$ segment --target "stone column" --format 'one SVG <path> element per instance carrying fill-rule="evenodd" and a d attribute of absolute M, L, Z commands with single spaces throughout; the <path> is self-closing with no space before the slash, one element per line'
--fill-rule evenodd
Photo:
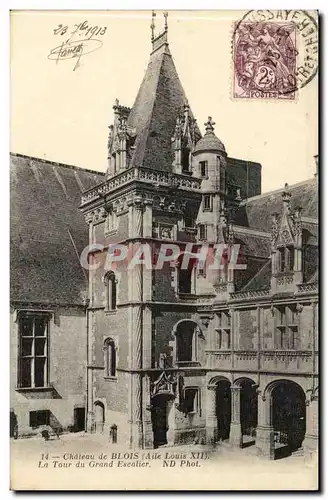
<path fill-rule="evenodd" d="M 262 392 L 258 391 L 258 424 L 256 434 L 256 445 L 259 455 L 269 459 L 274 459 L 274 430 L 272 424 L 272 399 L 271 394 L 266 394 L 261 397 L 261 393 Z"/>
<path fill-rule="evenodd" d="M 216 404 L 216 386 L 208 386 L 206 394 L 206 444 L 214 444 L 216 439 L 217 427 Z"/>
<path fill-rule="evenodd" d="M 240 417 L 240 398 L 241 386 L 231 386 L 231 416 L 230 433 L 229 440 L 231 445 L 235 447 L 242 447 L 242 437 Z"/>
<path fill-rule="evenodd" d="M 132 392 L 131 396 L 132 423 L 131 428 L 131 446 L 134 447 L 142 448 L 143 444 L 142 411 L 142 375 L 141 371 L 143 366 L 142 359 L 142 345 L 143 323 L 143 308 L 142 304 L 143 298 L 143 265 L 137 265 L 128 272 L 132 274 L 132 279 L 130 283 L 132 286 L 132 313 L 130 317 L 131 324 L 130 329 L 131 335 L 129 340 L 132 344 L 132 358 L 131 362 L 133 371 L 131 375 Z M 134 199 L 133 214 L 133 236 L 136 238 L 142 237 L 143 225 L 143 204 L 140 198 Z M 139 243 L 136 243 L 135 247 L 139 247 Z"/>
<path fill-rule="evenodd" d="M 150 405 L 151 401 L 150 392 L 150 380 L 149 376 L 145 374 L 143 378 L 142 384 L 143 394 L 143 412 L 142 416 L 143 436 L 143 448 L 148 449 L 153 449 L 153 433 L 151 415 Z"/>
<path fill-rule="evenodd" d="M 95 331 L 94 311 L 91 309 L 94 304 L 94 271 L 89 271 L 89 307 L 87 310 L 87 329 L 88 327 L 87 336 L 88 340 L 87 361 L 87 420 L 86 424 L 87 432 L 92 432 L 94 427 L 93 394 L 93 370 L 92 366 L 93 362 L 93 346 Z M 87 215 L 86 221 L 89 225 L 89 245 L 93 244 L 94 236 L 94 230 L 92 213 Z"/>
<path fill-rule="evenodd" d="M 173 400 L 169 400 L 167 404 L 168 419 L 167 422 L 168 426 L 167 437 L 167 441 L 169 446 L 173 446 L 174 445 L 175 433 L 175 404 Z"/>
<path fill-rule="evenodd" d="M 314 454 L 318 451 L 318 445 L 319 441 L 318 436 L 318 420 L 319 416 L 318 405 L 318 398 L 316 395 L 306 400 L 306 431 L 305 438 L 303 443 L 304 453 L 306 460 L 311 459 Z"/>

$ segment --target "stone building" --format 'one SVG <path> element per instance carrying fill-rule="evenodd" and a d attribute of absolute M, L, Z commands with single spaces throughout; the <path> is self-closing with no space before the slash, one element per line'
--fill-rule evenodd
<path fill-rule="evenodd" d="M 223 143 L 216 137 L 213 120 L 209 116 L 202 136 L 181 85 L 169 50 L 166 25 L 162 34 L 152 37 L 152 52 L 147 70 L 132 109 L 115 102 L 113 125 L 109 127 L 108 168 L 105 174 L 12 153 L 11 159 L 11 431 L 25 436 L 46 425 L 71 431 L 84 429 L 108 435 L 111 425 L 118 424 L 118 441 L 136 447 L 152 448 L 167 444 L 202 442 L 227 442 L 236 447 L 254 446 L 264 457 L 273 458 L 295 452 L 316 450 L 318 441 L 318 177 L 261 195 L 261 164 L 229 157 Z M 118 243 L 127 249 L 127 259 L 108 266 L 108 246 Z M 224 249 L 218 270 L 210 259 L 200 259 L 205 248 L 209 256 L 216 245 Z M 137 253 L 151 251 L 152 267 L 144 265 L 129 266 Z M 165 243 L 168 253 L 178 247 L 178 254 L 158 267 Z M 88 271 L 81 266 L 82 256 L 95 266 Z M 230 265 L 236 247 L 240 250 L 234 266 Z"/>
<path fill-rule="evenodd" d="M 88 278 L 81 267 L 79 257 L 88 240 L 88 234 L 84 219 L 78 208 L 82 192 L 101 181 L 105 177 L 101 173 L 17 154 L 10 154 L 11 211 L 10 250 L 11 255 L 10 308 L 11 348 L 10 355 L 10 434 L 21 436 L 37 433 L 40 426 L 49 425 L 56 430 L 81 430 L 85 429 L 86 405 L 86 363 L 87 333 L 86 312 L 88 292 Z"/>
<path fill-rule="evenodd" d="M 83 194 L 80 208 L 89 227 L 89 258 L 94 267 L 89 273 L 89 305 L 87 309 L 87 430 L 107 433 L 113 423 L 117 424 L 119 441 L 138 447 L 151 448 L 166 444 L 229 441 L 234 447 L 254 446 L 265 456 L 273 458 L 301 450 L 315 450 L 318 438 L 318 253 L 317 178 L 261 195 L 261 164 L 230 158 L 223 144 L 215 134 L 213 118 L 208 119 L 202 136 L 183 90 L 170 53 L 166 24 L 164 31 L 152 39 L 152 50 L 147 70 L 132 109 L 115 102 L 113 124 L 109 128 L 107 177 Z M 221 243 L 225 249 L 218 271 L 207 263 L 201 265 L 195 253 L 201 252 L 205 242 L 210 248 Z M 118 243 L 126 247 L 128 258 L 109 269 L 105 266 L 107 246 Z M 163 243 L 178 245 L 180 253 L 173 262 L 165 262 L 161 269 L 156 264 Z M 136 252 L 151 247 L 152 269 L 144 265 L 128 266 Z M 239 244 L 239 267 L 230 265 L 232 251 Z M 190 259 L 187 267 L 182 265 L 183 258 Z"/>

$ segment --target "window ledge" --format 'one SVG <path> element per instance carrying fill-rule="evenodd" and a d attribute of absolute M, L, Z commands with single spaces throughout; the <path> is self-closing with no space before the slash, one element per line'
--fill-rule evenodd
<path fill-rule="evenodd" d="M 117 309 L 113 310 L 105 310 L 104 313 L 105 311 L 105 315 L 116 315 L 117 313 Z"/>
<path fill-rule="evenodd" d="M 200 362 L 195 360 L 190 360 L 192 361 L 176 361 L 176 366 L 181 367 L 196 367 L 201 366 L 201 364 Z"/>
<path fill-rule="evenodd" d="M 117 376 L 104 376 L 104 379 L 110 381 L 117 381 Z"/>
<path fill-rule="evenodd" d="M 114 235 L 118 233 L 118 229 L 112 229 L 114 230 L 106 231 L 105 230 L 104 235 L 105 237 Z"/>
<path fill-rule="evenodd" d="M 17 387 L 14 389 L 18 392 L 42 392 L 53 391 L 55 390 L 54 387 L 50 386 L 45 386 L 47 387 Z"/>

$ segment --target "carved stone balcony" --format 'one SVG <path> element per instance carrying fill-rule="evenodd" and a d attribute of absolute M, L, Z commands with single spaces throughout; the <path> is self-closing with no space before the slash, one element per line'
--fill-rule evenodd
<path fill-rule="evenodd" d="M 255 298 L 257 298 L 268 297 L 270 294 L 270 290 L 252 290 L 250 291 L 243 291 L 235 292 L 231 294 L 231 300 L 251 300 Z"/>
<path fill-rule="evenodd" d="M 193 191 L 199 191 L 201 187 L 201 179 L 191 177 L 180 174 L 176 174 L 169 172 L 158 171 L 143 167 L 139 167 L 137 168 L 133 168 L 123 171 L 114 177 L 107 180 L 101 184 L 90 189 L 83 194 L 81 204 L 82 206 L 104 196 L 116 188 L 123 186 L 133 181 L 137 181 L 158 186 L 169 186 L 177 189 L 181 189 Z"/>
<path fill-rule="evenodd" d="M 313 368 L 313 362 L 312 351 L 284 350 L 277 350 L 273 351 L 261 351 L 260 356 L 260 364 L 261 370 L 269 371 L 296 372 L 312 372 Z"/>
<path fill-rule="evenodd" d="M 205 351 L 207 358 L 207 366 L 208 368 L 217 369 L 230 369 L 232 366 L 232 354 L 230 350 L 214 350 L 208 349 L 210 350 L 205 350 Z"/>
<path fill-rule="evenodd" d="M 302 294 L 313 293 L 318 293 L 318 286 L 319 286 L 318 282 L 314 282 L 316 283 L 303 283 L 298 285 L 298 293 Z"/>
<path fill-rule="evenodd" d="M 236 369 L 243 370 L 254 370 L 256 371 L 258 367 L 258 352 L 256 351 L 235 351 L 234 354 L 234 366 Z"/>

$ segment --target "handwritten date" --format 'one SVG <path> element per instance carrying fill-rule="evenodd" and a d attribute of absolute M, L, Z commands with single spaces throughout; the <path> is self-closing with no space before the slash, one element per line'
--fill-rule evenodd
<path fill-rule="evenodd" d="M 79 67 L 80 63 L 81 57 L 91 53 L 102 47 L 102 40 L 93 37 L 100 37 L 106 34 L 107 27 L 95 26 L 89 25 L 87 20 L 75 25 L 71 29 L 66 25 L 59 24 L 53 31 L 55 36 L 64 36 L 68 38 L 50 51 L 48 55 L 48 59 L 57 61 L 76 58 L 77 60 L 73 70 L 74 71 Z"/>

